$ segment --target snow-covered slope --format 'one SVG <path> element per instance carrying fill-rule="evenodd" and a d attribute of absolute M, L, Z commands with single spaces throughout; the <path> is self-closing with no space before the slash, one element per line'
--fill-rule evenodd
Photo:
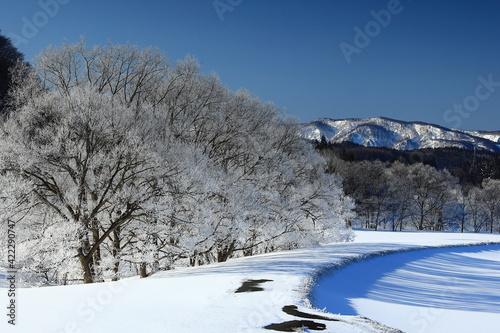
<path fill-rule="evenodd" d="M 420 122 L 407 122 L 381 117 L 376 118 L 335 120 L 324 118 L 303 125 L 302 136 L 307 139 L 320 140 L 323 135 L 330 143 L 337 143 L 347 141 L 369 147 L 384 147 L 401 150 L 411 150 L 425 148 L 435 148 L 454 147 L 468 149 L 474 148 L 492 151 L 500 151 L 500 132 L 466 131 L 451 129 L 436 125 Z"/>
<path fill-rule="evenodd" d="M 351 243 L 341 243 L 229 260 L 228 262 L 197 267 L 193 267 L 158 273 L 146 279 L 134 279 L 88 285 L 79 285 L 37 288 L 18 288 L 16 297 L 16 326 L 8 324 L 7 309 L 9 302 L 7 284 L 0 288 L 0 303 L 4 310 L 3 318 L 0 322 L 0 332 L 66 333 L 70 332 L 91 333 L 173 332 L 180 333 L 255 333 L 278 332 L 264 329 L 268 324 L 309 324 L 327 328 L 322 332 L 359 333 L 399 332 L 364 317 L 356 315 L 334 314 L 340 311 L 335 308 L 328 309 L 333 313 L 326 313 L 310 307 L 305 294 L 313 287 L 311 277 L 324 267 L 338 267 L 351 258 L 360 257 L 384 251 L 393 251 L 443 245 L 476 244 L 482 242 L 500 242 L 500 234 L 469 234 L 465 233 L 356 231 L 356 240 Z M 497 318 L 493 316 L 492 322 L 481 321 L 481 332 L 496 332 Z M 235 293 L 248 279 L 255 281 L 253 292 Z M 483 318 L 471 311 L 463 314 L 472 320 Z M 491 304 L 491 309 L 497 309 L 499 305 Z M 484 279 L 478 278 L 478 284 L 483 283 Z M 399 313 L 387 312 L 396 317 Z M 304 312 L 312 316 L 304 317 Z M 362 274 L 374 274 L 369 271 Z"/>
<path fill-rule="evenodd" d="M 330 312 L 339 312 L 345 315 L 361 315 L 409 333 L 440 333 L 447 332 L 462 333 L 477 332 L 478 323 L 481 323 L 481 332 L 497 332 L 500 312 L 500 244 L 486 246 L 443 248 L 435 248 L 418 251 L 405 252 L 378 257 L 347 266 L 333 274 L 325 274 L 318 279 L 314 291 L 314 306 L 325 309 Z"/>

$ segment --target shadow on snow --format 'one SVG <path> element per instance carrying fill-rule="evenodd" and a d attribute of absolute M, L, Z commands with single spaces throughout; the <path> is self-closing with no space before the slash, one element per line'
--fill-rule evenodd
<path fill-rule="evenodd" d="M 344 315 L 354 315 L 358 314 L 349 300 L 364 298 L 383 302 L 433 308 L 496 313 L 500 313 L 500 245 L 488 245 L 484 246 L 428 249 L 387 255 L 356 263 L 330 273 L 327 272 L 318 278 L 317 283 L 311 295 L 314 305 L 319 308 L 325 308 L 332 313 L 340 313 Z"/>

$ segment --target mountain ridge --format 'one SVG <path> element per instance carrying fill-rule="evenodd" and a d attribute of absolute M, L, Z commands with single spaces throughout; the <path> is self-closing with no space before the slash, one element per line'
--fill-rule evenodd
<path fill-rule="evenodd" d="M 440 148 L 453 147 L 465 149 L 478 149 L 496 152 L 500 152 L 500 131 L 472 131 L 447 128 L 443 126 L 419 121 L 405 121 L 382 117 L 374 117 L 370 118 L 350 118 L 342 119 L 320 118 L 302 125 L 300 136 L 306 139 L 320 141 L 323 135 L 329 143 L 338 143 L 347 141 L 368 147 L 383 147 L 400 150 L 411 150 L 427 148 Z"/>

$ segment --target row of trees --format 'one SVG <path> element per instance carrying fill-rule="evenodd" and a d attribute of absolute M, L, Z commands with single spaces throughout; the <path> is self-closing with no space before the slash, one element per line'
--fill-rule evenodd
<path fill-rule="evenodd" d="M 340 177 L 324 172 L 327 163 L 298 134 L 298 124 L 282 116 L 276 107 L 261 102 L 244 91 L 232 93 L 213 75 L 202 75 L 196 61 L 188 57 L 172 67 L 159 50 L 152 48 L 142 49 L 128 45 L 110 45 L 87 48 L 83 42 L 45 50 L 32 66 L 18 64 L 9 98 L 10 116 L 1 124 L 0 143 L 0 199 L 1 233 L 7 233 L 7 221 L 15 222 L 17 248 L 17 264 L 40 283 L 95 282 L 137 274 L 144 276 L 180 265 L 194 265 L 226 260 L 232 257 L 300 247 L 323 242 L 346 241 L 352 236 L 345 223 L 352 217 L 353 202 L 343 193 Z M 0 244 L 0 252 L 4 259 L 5 244 Z M 0 243 L 7 241 L 6 235 L 0 237 Z"/>
<path fill-rule="evenodd" d="M 343 161 L 333 150 L 323 149 L 321 153 L 327 157 L 329 161 L 328 172 L 342 175 L 344 191 L 356 201 L 357 222 L 358 226 L 376 229 L 380 228 L 394 230 L 432 230 L 439 231 L 446 230 L 500 232 L 500 180 L 485 178 L 479 186 L 465 185 L 460 184 L 457 177 L 452 176 L 447 170 L 438 170 L 434 167 L 420 163 L 408 164 L 397 162 L 392 163 L 376 161 Z"/>
<path fill-rule="evenodd" d="M 406 164 L 410 164 L 421 163 L 432 166 L 440 170 L 446 169 L 454 176 L 458 178 L 461 185 L 466 187 L 475 186 L 480 186 L 485 178 L 500 179 L 500 153 L 484 150 L 477 150 L 452 147 L 440 148 L 427 148 L 408 151 L 391 149 L 384 147 L 365 147 L 351 142 L 333 143 L 329 143 L 323 135 L 321 141 L 314 144 L 318 150 L 331 150 L 330 154 L 332 153 L 343 160 L 350 162 L 359 161 L 379 161 L 392 163 L 396 161 Z"/>

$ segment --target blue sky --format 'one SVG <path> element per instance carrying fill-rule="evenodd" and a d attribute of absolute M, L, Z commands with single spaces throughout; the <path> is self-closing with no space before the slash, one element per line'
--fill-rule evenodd
<path fill-rule="evenodd" d="M 159 47 L 173 63 L 189 54 L 198 58 L 205 73 L 216 72 L 224 83 L 234 90 L 245 88 L 264 101 L 271 101 L 287 114 L 306 122 L 322 117 L 337 118 L 383 116 L 404 120 L 417 120 L 466 129 L 500 130 L 500 2 L 491 0 L 474 1 L 456 0 L 374 0 L 370 1 L 342 0 L 182 0 L 176 1 L 84 0 L 3 0 L 0 15 L 0 30 L 11 37 L 30 61 L 49 44 L 60 45 L 65 39 L 75 43 L 84 35 L 88 44 L 103 44 L 109 41 Z"/>

